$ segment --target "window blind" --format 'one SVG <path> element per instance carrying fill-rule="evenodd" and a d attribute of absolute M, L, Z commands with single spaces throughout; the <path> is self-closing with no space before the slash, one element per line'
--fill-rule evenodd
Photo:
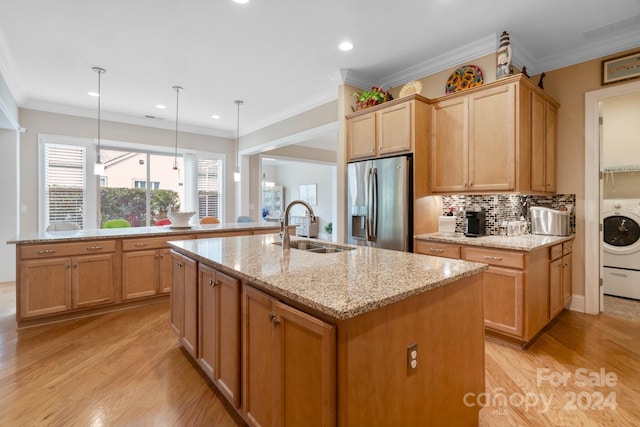
<path fill-rule="evenodd" d="M 219 219 L 220 213 L 221 178 L 222 168 L 222 161 L 213 159 L 199 159 L 197 161 L 197 180 L 198 202 L 198 217 L 213 216 Z"/>
<path fill-rule="evenodd" d="M 45 212 L 48 223 L 63 221 L 75 222 L 83 229 L 86 216 L 86 148 L 79 146 L 75 146 L 56 144 L 45 144 Z"/>

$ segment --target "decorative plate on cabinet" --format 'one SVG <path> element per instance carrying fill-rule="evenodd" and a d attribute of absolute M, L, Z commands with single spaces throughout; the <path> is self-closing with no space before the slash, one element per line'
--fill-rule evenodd
<path fill-rule="evenodd" d="M 404 85 L 401 89 L 399 93 L 399 97 L 402 98 L 402 97 L 414 94 L 420 94 L 422 89 L 422 84 L 418 81 L 413 81 Z"/>
<path fill-rule="evenodd" d="M 447 81 L 444 92 L 448 94 L 465 90 L 474 87 L 482 85 L 483 81 L 483 76 L 480 68 L 474 65 L 466 65 L 457 69 L 452 73 Z"/>

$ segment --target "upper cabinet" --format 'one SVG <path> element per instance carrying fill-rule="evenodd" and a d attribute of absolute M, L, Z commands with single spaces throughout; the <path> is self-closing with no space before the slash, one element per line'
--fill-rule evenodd
<path fill-rule="evenodd" d="M 426 98 L 414 95 L 385 103 L 347 116 L 347 141 L 349 153 L 349 161 L 386 156 L 401 153 L 413 152 L 417 144 L 426 144 L 428 136 L 428 125 L 427 121 L 429 106 Z"/>
<path fill-rule="evenodd" d="M 555 192 L 557 103 L 530 82 L 528 78 L 518 75 L 478 88 L 440 98 L 435 102 L 432 122 L 431 143 L 431 192 L 436 193 L 543 192 Z"/>
<path fill-rule="evenodd" d="M 555 193 L 557 189 L 556 183 L 557 165 L 557 104 L 546 99 L 540 94 L 532 91 L 530 100 L 531 104 L 531 190 L 541 192 Z"/>

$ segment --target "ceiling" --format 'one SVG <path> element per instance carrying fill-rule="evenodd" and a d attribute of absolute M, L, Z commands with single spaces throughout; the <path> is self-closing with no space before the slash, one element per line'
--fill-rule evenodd
<path fill-rule="evenodd" d="M 102 77 L 101 107 L 104 119 L 169 128 L 175 127 L 176 84 L 185 88 L 180 95 L 180 129 L 233 138 L 237 124 L 236 98 L 244 101 L 240 111 L 240 134 L 251 132 L 337 98 L 337 85 L 348 69 L 347 82 L 362 87 L 374 84 L 393 87 L 496 51 L 498 35 L 508 29 L 514 48 L 514 64 L 527 67 L 531 75 L 640 46 L 640 0 L 576 0 L 498 3 L 458 0 L 343 0 L 304 1 L 288 0 L 252 0 L 243 6 L 228 0 L 103 0 L 67 0 L 55 3 L 49 0 L 0 0 L 0 70 L 20 107 L 94 117 L 98 99 L 86 94 L 97 89 L 97 74 L 90 69 L 96 65 L 108 70 Z M 351 52 L 341 52 L 336 46 L 345 39 L 356 45 Z M 156 104 L 166 105 L 166 110 L 156 109 Z"/>

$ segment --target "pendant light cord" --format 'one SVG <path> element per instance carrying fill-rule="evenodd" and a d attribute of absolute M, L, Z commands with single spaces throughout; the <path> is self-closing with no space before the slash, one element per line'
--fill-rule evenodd
<path fill-rule="evenodd" d="M 240 107 L 243 103 L 243 101 L 241 100 L 235 100 L 237 101 L 233 101 L 237 104 L 237 123 L 236 136 L 236 140 L 235 149 L 236 147 L 235 165 L 236 171 L 238 171 L 239 165 L 239 134 L 240 112 Z"/>
<path fill-rule="evenodd" d="M 177 90 L 176 91 L 176 110 L 175 137 L 175 141 L 174 162 L 173 169 L 176 170 L 178 169 L 177 155 L 178 143 L 178 130 L 179 108 L 179 92 L 184 89 L 183 88 L 179 86 L 173 86 L 173 89 Z"/>
<path fill-rule="evenodd" d="M 101 75 L 107 71 L 105 69 L 98 67 L 93 67 L 92 70 L 98 73 L 98 112 L 97 119 L 98 117 L 97 130 L 97 163 L 101 163 L 100 148 L 101 150 Z"/>

